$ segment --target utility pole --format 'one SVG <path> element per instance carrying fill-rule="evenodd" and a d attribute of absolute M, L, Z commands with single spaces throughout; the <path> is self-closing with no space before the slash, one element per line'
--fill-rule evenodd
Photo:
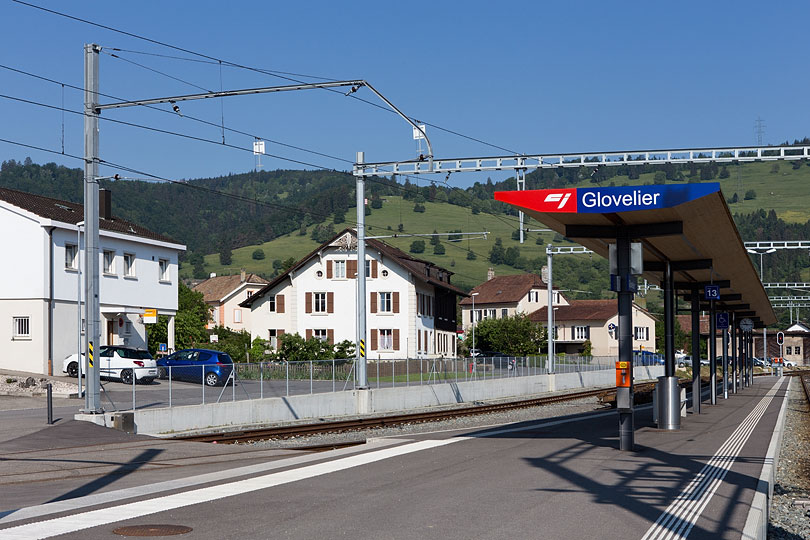
<path fill-rule="evenodd" d="M 547 372 L 549 374 L 553 373 L 554 368 L 553 364 L 555 348 L 554 338 L 553 315 L 553 300 L 552 273 L 553 244 L 548 244 L 546 248 L 548 273 L 546 286 L 547 285 L 548 308 L 547 319 L 547 339 L 548 349 Z"/>
<path fill-rule="evenodd" d="M 100 334 L 99 265 L 99 195 L 98 172 L 98 125 L 99 57 L 100 47 L 95 44 L 84 44 L 84 79 L 85 85 L 84 108 L 84 138 L 85 142 L 84 193 L 85 259 L 85 310 L 86 314 L 85 355 L 87 363 L 86 375 L 85 414 L 101 414 L 99 365 L 97 358 Z"/>
<path fill-rule="evenodd" d="M 361 389 L 368 388 L 365 341 L 367 333 L 366 328 L 366 282 L 365 259 L 365 232 L 364 228 L 365 214 L 364 176 L 356 175 L 356 196 L 357 246 L 357 306 L 356 339 L 358 345 L 356 349 L 356 368 L 357 386 Z M 358 164 L 364 163 L 364 152 L 357 152 L 356 158 Z"/>

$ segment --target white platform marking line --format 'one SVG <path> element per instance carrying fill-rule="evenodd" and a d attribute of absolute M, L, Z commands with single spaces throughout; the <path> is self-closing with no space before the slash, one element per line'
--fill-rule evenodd
<path fill-rule="evenodd" d="M 713 457 L 675 500 L 668 510 L 659 519 L 666 517 L 664 521 L 658 524 L 658 530 L 654 532 L 657 537 L 671 538 L 674 534 L 679 534 L 688 523 L 685 518 L 689 513 L 694 514 L 694 506 L 700 504 L 701 498 L 717 476 L 725 476 L 727 469 L 733 464 L 735 457 L 739 452 L 764 411 L 763 402 L 768 398 L 764 398 L 735 431 Z"/>
<path fill-rule="evenodd" d="M 686 538 L 705 507 L 721 484 L 723 479 L 734 463 L 736 459 L 769 405 L 782 381 L 777 381 L 703 468 L 689 483 L 644 535 L 642 540 L 678 538 Z"/>
<path fill-rule="evenodd" d="M 286 467 L 300 466 L 313 461 L 319 461 L 376 449 L 394 444 L 413 442 L 408 439 L 379 439 L 374 441 L 368 441 L 366 445 L 339 449 L 328 452 L 279 459 L 279 460 L 182 478 L 94 494 L 11 510 L 4 517 L 0 518 L 0 525 L 26 519 L 30 519 L 52 514 L 77 510 L 89 506 L 107 504 L 126 499 L 156 494 L 160 492 L 186 488 L 205 483 L 229 480 L 239 476 L 252 475 Z M 1 516 L 6 512 L 0 512 Z"/>
<path fill-rule="evenodd" d="M 37 538 L 46 538 L 156 513 L 251 492 L 310 478 L 428 449 L 439 447 L 468 439 L 463 437 L 453 439 L 420 441 L 400 446 L 347 457 L 335 460 L 234 482 L 126 504 L 18 526 L 0 530 L 0 538 L 17 540 Z"/>

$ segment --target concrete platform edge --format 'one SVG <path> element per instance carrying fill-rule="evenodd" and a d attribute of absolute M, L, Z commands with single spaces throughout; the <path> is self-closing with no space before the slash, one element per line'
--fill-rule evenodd
<path fill-rule="evenodd" d="M 787 393 L 784 398 L 769 446 L 767 451 L 755 494 L 744 526 L 741 538 L 747 540 L 765 540 L 767 536 L 769 519 L 769 508 L 772 497 L 776 471 L 778 465 L 786 415 L 786 409 L 788 401 Z M 794 383 L 792 377 L 787 389 Z"/>

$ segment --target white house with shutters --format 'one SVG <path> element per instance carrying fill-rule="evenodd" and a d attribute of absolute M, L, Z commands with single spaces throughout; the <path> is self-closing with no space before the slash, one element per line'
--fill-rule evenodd
<path fill-rule="evenodd" d="M 415 258 L 400 250 L 377 240 L 367 240 L 365 262 L 367 301 L 367 357 L 371 359 L 385 359 L 411 357 L 449 357 L 456 355 L 456 297 L 466 295 L 450 283 L 452 273 L 427 261 Z M 250 309 L 250 330 L 252 338 L 268 339 L 274 348 L 283 334 L 296 333 L 306 338 L 316 337 L 332 344 L 345 340 L 354 342 L 356 338 L 357 242 L 354 229 L 346 229 L 299 261 L 288 271 L 278 277 L 239 305 Z"/>
<path fill-rule="evenodd" d="M 0 229 L 14 233 L 5 235 L 4 246 L 10 257 L 0 268 L 0 321 L 0 341 L 3 345 L 0 357 L 0 368 L 47 374 L 60 374 L 64 357 L 76 352 L 83 337 L 84 316 L 79 317 L 77 298 L 83 301 L 84 255 L 84 238 L 79 226 L 83 219 L 82 205 L 0 187 Z M 101 190 L 99 249 L 101 345 L 124 345 L 145 349 L 147 345 L 147 326 L 143 320 L 144 309 L 156 309 L 158 314 L 169 316 L 169 349 L 174 347 L 174 321 L 178 300 L 178 254 L 186 248 L 173 240 L 111 215 L 109 190 Z"/>

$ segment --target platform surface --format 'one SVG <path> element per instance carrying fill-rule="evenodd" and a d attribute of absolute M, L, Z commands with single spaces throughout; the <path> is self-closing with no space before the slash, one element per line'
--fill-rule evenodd
<path fill-rule="evenodd" d="M 617 412 L 609 411 L 468 430 L 459 430 L 373 440 L 362 446 L 315 453 L 159 440 L 117 433 L 89 424 L 65 422 L 0 442 L 0 538 L 111 538 L 116 527 L 155 524 L 185 525 L 194 529 L 186 538 L 440 538 L 444 540 L 508 538 L 662 538 L 673 532 L 689 538 L 740 538 L 789 380 L 757 376 L 753 385 L 713 406 L 704 402 L 702 415 L 688 414 L 680 431 L 664 432 L 654 429 L 650 405 L 636 409 L 635 452 L 618 451 Z"/>

